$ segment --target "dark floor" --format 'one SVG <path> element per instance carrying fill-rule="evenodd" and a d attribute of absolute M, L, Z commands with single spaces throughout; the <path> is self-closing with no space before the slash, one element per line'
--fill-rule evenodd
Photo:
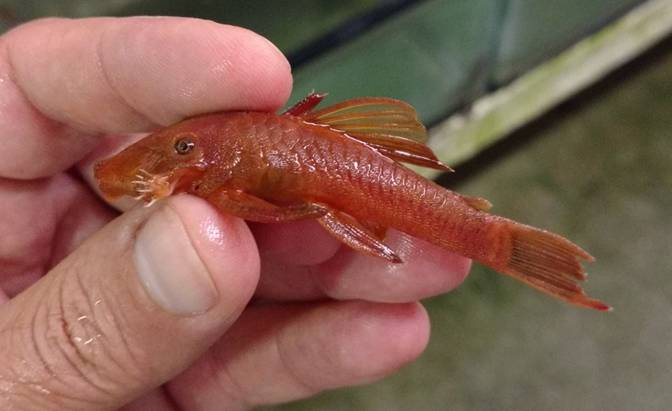
<path fill-rule="evenodd" d="M 662 48 L 566 104 L 481 157 L 489 165 L 464 165 L 465 174 L 478 170 L 456 187 L 461 192 L 485 196 L 495 203 L 494 212 L 564 234 L 589 250 L 598 260 L 590 266 L 589 292 L 615 306 L 613 313 L 595 313 L 561 304 L 506 278 L 478 266 L 460 290 L 427 302 L 434 331 L 428 351 L 415 363 L 393 377 L 371 386 L 333 392 L 312 400 L 286 406 L 283 410 L 570 410 L 669 410 L 672 403 L 672 268 L 672 158 L 672 42 Z"/>

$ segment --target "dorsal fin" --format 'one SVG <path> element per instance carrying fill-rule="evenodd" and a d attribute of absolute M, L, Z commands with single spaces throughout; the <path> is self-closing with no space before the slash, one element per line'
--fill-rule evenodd
<path fill-rule="evenodd" d="M 302 116 L 307 114 L 321 102 L 327 95 L 327 93 L 317 93 L 313 91 L 311 93 L 281 114 L 283 115 Z"/>
<path fill-rule="evenodd" d="M 423 143 L 427 141 L 427 133 L 425 127 L 418 121 L 416 111 L 411 105 L 399 100 L 380 97 L 364 97 L 344 101 L 306 115 L 306 120 L 326 124 L 338 129 L 345 131 L 349 134 L 368 134 L 372 133 L 405 137 Z"/>
<path fill-rule="evenodd" d="M 434 153 L 425 143 L 427 139 L 427 131 L 423 124 L 418 120 L 416 110 L 410 105 L 402 101 L 390 98 L 376 97 L 366 97 L 347 100 L 314 112 L 308 111 L 303 113 L 302 117 L 308 122 L 326 125 L 334 129 L 342 131 L 348 135 L 374 148 L 382 154 L 396 161 L 447 171 L 452 171 L 449 167 L 440 162 Z M 304 100 L 316 98 L 309 96 Z"/>

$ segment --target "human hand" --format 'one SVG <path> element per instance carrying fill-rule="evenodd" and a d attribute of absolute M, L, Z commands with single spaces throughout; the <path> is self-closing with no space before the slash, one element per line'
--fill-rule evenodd
<path fill-rule="evenodd" d="M 0 409 L 118 409 L 187 410 L 240 409 L 304 398 L 323 390 L 369 382 L 389 374 L 421 353 L 429 336 L 427 315 L 417 300 L 456 288 L 468 271 L 469 261 L 393 231 L 387 241 L 407 263 L 394 265 L 347 250 L 312 221 L 273 225 L 249 225 L 234 217 L 218 214 L 205 200 L 185 195 L 174 196 L 149 208 L 136 207 L 119 217 L 96 196 L 91 178 L 91 164 L 134 140 L 138 134 L 198 113 L 237 109 L 273 110 L 283 104 L 292 85 L 288 62 L 270 43 L 249 31 L 199 20 L 175 18 L 81 19 L 75 20 L 50 19 L 29 23 L 5 34 L 0 40 L 0 260 L 0 383 Z"/>

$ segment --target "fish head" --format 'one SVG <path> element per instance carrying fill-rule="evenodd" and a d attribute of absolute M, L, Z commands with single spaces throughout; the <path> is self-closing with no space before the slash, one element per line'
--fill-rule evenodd
<path fill-rule="evenodd" d="M 106 199 L 113 200 L 123 196 L 129 196 L 150 203 L 167 196 L 186 187 L 204 173 L 206 166 L 204 145 L 207 140 L 208 128 L 196 121 L 186 120 L 182 122 L 155 132 L 131 145 L 112 157 L 98 162 L 94 167 L 94 175 L 101 192 Z"/>

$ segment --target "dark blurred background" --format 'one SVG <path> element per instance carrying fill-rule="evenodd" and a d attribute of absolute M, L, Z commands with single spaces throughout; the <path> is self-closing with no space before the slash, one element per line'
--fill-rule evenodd
<path fill-rule="evenodd" d="M 477 134 L 461 136 L 472 141 L 475 155 L 462 157 L 455 174 L 439 177 L 439 181 L 463 193 L 486 197 L 495 204 L 494 212 L 566 235 L 593 253 L 598 261 L 590 266 L 589 292 L 615 306 L 613 313 L 595 313 L 564 305 L 478 266 L 459 290 L 427 301 L 434 331 L 427 352 L 415 363 L 394 376 L 376 384 L 327 393 L 310 400 L 282 406 L 278 410 L 605 410 L 670 410 L 672 402 L 672 259 L 672 190 L 672 40 L 662 38 L 643 45 L 594 79 L 580 92 L 571 91 L 571 99 L 551 99 L 552 110 L 525 119 L 524 125 L 499 129 L 485 142 Z M 68 16 L 162 14 L 200 17 L 251 28 L 273 40 L 289 57 L 295 72 L 294 101 L 311 90 L 330 91 L 330 101 L 369 94 L 403 98 L 416 106 L 422 118 L 431 125 L 442 125 L 451 115 L 467 123 L 480 121 L 467 114 L 494 93 L 502 94 L 501 106 L 532 104 L 507 91 L 563 62 L 577 41 L 599 53 L 621 48 L 604 40 L 635 15 L 666 33 L 672 24 L 671 0 L 566 0 L 558 3 L 529 0 L 426 0 L 262 1 L 166 0 L 50 1 L 0 0 L 0 26 L 4 29 L 39 16 Z M 630 28 L 619 38 L 625 48 L 643 40 L 642 30 Z M 589 62 L 563 73 L 570 80 L 583 74 Z M 436 128 L 433 144 L 452 137 Z M 451 152 L 439 152 L 443 158 L 451 160 Z"/>

